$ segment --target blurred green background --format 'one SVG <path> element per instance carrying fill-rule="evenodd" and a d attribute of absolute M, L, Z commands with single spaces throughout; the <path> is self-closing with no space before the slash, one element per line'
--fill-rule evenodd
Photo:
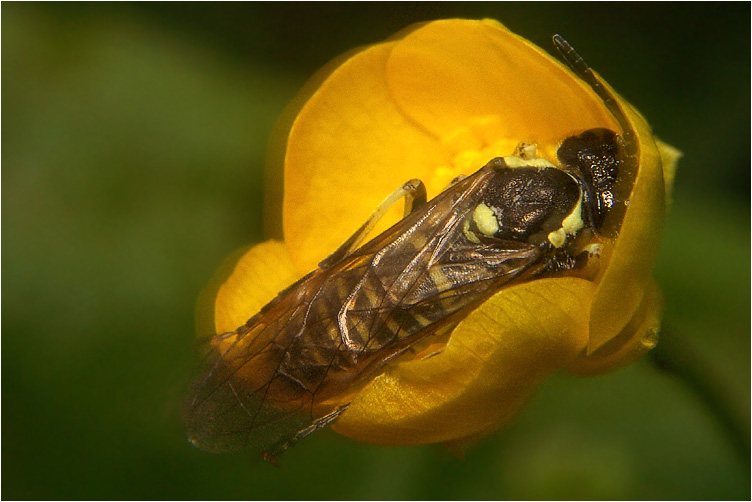
<path fill-rule="evenodd" d="M 2 9 L 2 321 L 2 497 L 6 499 L 361 499 L 561 499 L 749 499 L 750 327 L 750 4 L 451 4 L 3 4 Z M 696 356 L 747 435 L 734 439 L 691 389 L 645 360 L 622 371 L 599 378 L 556 377 L 545 384 L 515 425 L 490 436 L 459 461 L 439 446 L 392 448 L 359 444 L 324 430 L 284 455 L 277 470 L 250 453 L 210 455 L 187 444 L 180 420 L 183 392 L 195 361 L 193 307 L 198 291 L 232 250 L 262 238 L 263 154 L 274 121 L 308 76 L 330 59 L 355 46 L 377 42 L 413 22 L 445 17 L 495 18 L 549 51 L 551 34 L 561 32 L 611 84 L 645 114 L 660 137 L 684 151 L 657 274 L 666 294 L 666 324 Z"/>

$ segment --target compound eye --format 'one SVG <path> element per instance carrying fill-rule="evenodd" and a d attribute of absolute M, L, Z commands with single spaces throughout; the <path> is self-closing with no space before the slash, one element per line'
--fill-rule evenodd
<path fill-rule="evenodd" d="M 619 146 L 616 133 L 608 129 L 601 128 L 587 130 L 580 134 L 566 138 L 557 151 L 557 156 L 560 162 L 564 165 L 575 168 L 586 167 L 594 166 L 598 171 L 591 174 L 595 181 L 603 183 L 609 180 L 613 182 L 617 176 L 616 161 Z M 589 173 L 582 172 L 586 177 Z"/>

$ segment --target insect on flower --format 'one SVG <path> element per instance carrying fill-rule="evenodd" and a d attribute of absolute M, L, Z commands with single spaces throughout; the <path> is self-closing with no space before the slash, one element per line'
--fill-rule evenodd
<path fill-rule="evenodd" d="M 214 354 L 204 375 L 195 382 L 186 401 L 185 419 L 190 440 L 198 447 L 216 452 L 257 447 L 270 461 L 308 434 L 339 419 L 360 389 L 397 358 L 432 357 L 452 327 L 496 292 L 509 286 L 550 277 L 570 276 L 591 279 L 598 273 L 601 247 L 618 236 L 638 167 L 638 146 L 635 133 L 616 99 L 565 40 L 557 35 L 552 40 L 564 59 L 579 77 L 590 86 L 621 127 L 619 132 L 597 127 L 563 139 L 557 151 L 558 166 L 537 155 L 536 146 L 523 140 L 509 156 L 494 158 L 472 175 L 457 178 L 434 199 L 428 200 L 423 182 L 411 179 L 391 194 L 353 235 L 313 271 L 290 286 L 236 330 L 214 336 L 209 343 Z M 406 214 L 398 223 L 369 241 L 365 240 L 385 211 L 404 198 Z"/>

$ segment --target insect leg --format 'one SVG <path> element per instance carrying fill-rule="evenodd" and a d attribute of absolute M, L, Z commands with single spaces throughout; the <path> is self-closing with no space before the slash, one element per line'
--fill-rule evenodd
<path fill-rule="evenodd" d="M 404 197 L 405 201 L 405 216 L 410 214 L 425 203 L 427 199 L 425 186 L 420 179 L 412 179 L 401 186 L 380 203 L 378 207 L 360 228 L 333 253 L 318 265 L 322 268 L 326 268 L 332 264 L 339 261 L 348 255 L 359 246 L 362 241 L 373 229 L 378 222 L 395 203 Z"/>
<path fill-rule="evenodd" d="M 391 196 L 401 192 L 405 198 L 404 216 L 407 216 L 426 203 L 427 199 L 426 187 L 420 179 L 412 179 L 406 183 Z M 383 214 L 377 217 L 380 218 Z M 397 201 L 395 200 L 392 204 Z M 401 194 L 398 198 L 402 196 Z"/>
<path fill-rule="evenodd" d="M 276 459 L 289 448 L 294 446 L 298 442 L 314 432 L 327 426 L 333 422 L 343 413 L 347 410 L 349 403 L 338 407 L 330 413 L 313 421 L 310 425 L 299 431 L 289 440 L 283 443 L 270 452 L 268 451 L 262 452 L 263 458 L 276 466 Z"/>

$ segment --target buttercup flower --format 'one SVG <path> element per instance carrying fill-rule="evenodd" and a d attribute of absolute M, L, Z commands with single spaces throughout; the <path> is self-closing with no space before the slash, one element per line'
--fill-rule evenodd
<path fill-rule="evenodd" d="M 430 200 L 459 174 L 470 175 L 495 157 L 510 155 L 520 142 L 536 143 L 538 155 L 558 166 L 556 151 L 564 139 L 598 126 L 620 132 L 620 125 L 591 88 L 555 59 L 494 21 L 446 20 L 414 26 L 387 41 L 345 56 L 308 86 L 282 136 L 282 147 L 272 154 L 270 167 L 284 173 L 280 225 L 271 232 L 284 237 L 245 249 L 228 259 L 202 301 L 198 318 L 204 334 L 235 331 L 287 286 L 314 268 L 362 225 L 383 199 L 410 178 L 424 181 Z M 592 279 L 563 276 L 540 279 L 504 288 L 460 321 L 436 356 L 397 359 L 353 394 L 350 406 L 332 426 L 335 430 L 354 439 L 383 444 L 418 444 L 438 442 L 464 442 L 487 433 L 512 419 L 542 380 L 560 369 L 582 376 L 603 373 L 632 362 L 655 345 L 662 314 L 662 296 L 652 276 L 664 214 L 679 152 L 655 139 L 644 119 L 626 101 L 618 100 L 638 138 L 639 168 L 618 239 L 603 246 L 598 274 Z M 379 223 L 372 236 L 399 220 L 401 207 L 392 209 Z M 272 209 L 271 220 L 281 211 Z"/>

